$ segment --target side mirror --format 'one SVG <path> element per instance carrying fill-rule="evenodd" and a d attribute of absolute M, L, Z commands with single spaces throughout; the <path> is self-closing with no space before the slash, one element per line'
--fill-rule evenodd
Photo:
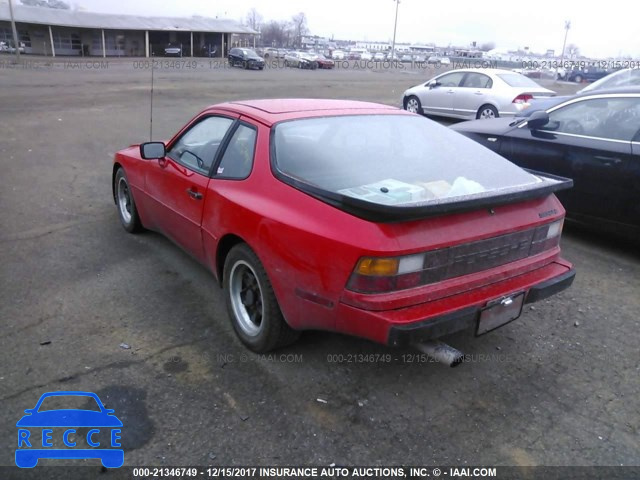
<path fill-rule="evenodd" d="M 440 83 L 435 80 L 432 80 L 428 82 L 427 85 L 429 88 L 430 89 L 436 88 L 436 87 L 440 86 Z"/>
<path fill-rule="evenodd" d="M 527 121 L 527 126 L 530 130 L 534 130 L 543 127 L 549 123 L 549 115 L 545 110 L 540 110 L 532 113 L 529 117 Z"/>
<path fill-rule="evenodd" d="M 148 142 L 140 145 L 140 154 L 143 159 L 163 159 L 166 155 L 166 150 L 164 142 Z"/>

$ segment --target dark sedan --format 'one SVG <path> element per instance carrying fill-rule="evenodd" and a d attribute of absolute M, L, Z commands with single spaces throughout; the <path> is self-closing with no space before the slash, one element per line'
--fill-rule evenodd
<path fill-rule="evenodd" d="M 257 69 L 262 70 L 265 65 L 264 59 L 258 55 L 254 50 L 246 48 L 233 48 L 229 51 L 228 58 L 229 64 L 232 66 L 239 66 L 248 69 Z"/>
<path fill-rule="evenodd" d="M 591 92 L 567 98 L 562 103 L 531 113 L 528 117 L 464 122 L 451 127 L 523 167 L 574 179 L 574 188 L 557 194 L 568 211 L 568 217 L 593 226 L 629 235 L 640 234 L 640 88 L 634 87 Z"/>
<path fill-rule="evenodd" d="M 606 76 L 610 73 L 608 70 L 601 69 L 596 67 L 587 67 L 580 69 L 575 69 L 568 72 L 566 79 L 568 81 L 579 83 L 586 81 L 592 82 L 600 79 Z"/>

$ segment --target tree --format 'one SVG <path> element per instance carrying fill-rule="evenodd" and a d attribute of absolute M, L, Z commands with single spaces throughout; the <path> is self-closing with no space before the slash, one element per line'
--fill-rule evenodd
<path fill-rule="evenodd" d="M 262 23 L 263 19 L 262 15 L 260 15 L 254 7 L 247 13 L 246 20 L 246 24 L 254 30 L 258 31 Z"/>
<path fill-rule="evenodd" d="M 294 37 L 294 41 L 297 46 L 301 46 L 302 40 L 302 36 L 308 33 L 306 14 L 303 11 L 292 17 L 293 31 Z"/>
<path fill-rule="evenodd" d="M 485 42 L 480 45 L 480 50 L 486 52 L 495 49 L 495 43 L 492 41 L 488 42 Z"/>
<path fill-rule="evenodd" d="M 572 43 L 566 46 L 565 51 L 565 55 L 569 57 L 570 58 L 575 58 L 579 56 L 580 52 L 580 50 L 578 46 Z"/>
<path fill-rule="evenodd" d="M 272 21 L 271 21 L 262 26 L 261 35 L 263 45 L 268 46 L 289 46 L 290 32 L 289 25 L 285 22 Z"/>
<path fill-rule="evenodd" d="M 43 7 L 55 9 L 61 9 L 68 10 L 70 9 L 70 5 L 61 0 L 20 0 L 23 5 L 32 6 Z"/>

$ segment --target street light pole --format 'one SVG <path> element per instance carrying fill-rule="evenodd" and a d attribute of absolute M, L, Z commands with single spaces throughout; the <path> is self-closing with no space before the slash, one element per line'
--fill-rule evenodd
<path fill-rule="evenodd" d="M 567 38 L 569 29 L 570 29 L 571 23 L 569 20 L 565 21 L 565 33 L 563 45 L 561 55 L 561 60 L 560 64 L 564 71 L 564 57 Z M 558 79 L 558 69 L 559 67 L 557 65 L 556 70 L 556 82 Z"/>
<path fill-rule="evenodd" d="M 16 57 L 16 61 L 19 62 L 20 58 L 19 47 L 19 43 L 17 31 L 14 16 L 13 9 L 12 0 L 8 0 L 12 30 L 15 49 Z"/>
<path fill-rule="evenodd" d="M 395 51 L 396 35 L 397 29 L 398 9 L 400 1 L 401 0 L 393 0 L 396 4 L 395 19 L 394 26 L 394 30 L 392 48 L 392 55 L 391 59 L 395 61 Z"/>

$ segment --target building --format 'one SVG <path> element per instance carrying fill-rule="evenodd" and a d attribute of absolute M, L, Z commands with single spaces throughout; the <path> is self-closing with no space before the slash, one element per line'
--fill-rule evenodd
<path fill-rule="evenodd" d="M 255 36 L 258 32 L 233 20 L 202 17 L 145 17 L 128 15 L 106 14 L 19 5 L 14 5 L 14 15 L 20 43 L 25 46 L 25 53 L 53 56 L 140 56 L 163 55 L 167 44 L 180 45 L 183 56 L 209 55 L 213 51 L 224 57 L 234 34 L 247 34 Z M 0 40 L 12 44 L 13 38 L 8 4 L 0 2 Z"/>

